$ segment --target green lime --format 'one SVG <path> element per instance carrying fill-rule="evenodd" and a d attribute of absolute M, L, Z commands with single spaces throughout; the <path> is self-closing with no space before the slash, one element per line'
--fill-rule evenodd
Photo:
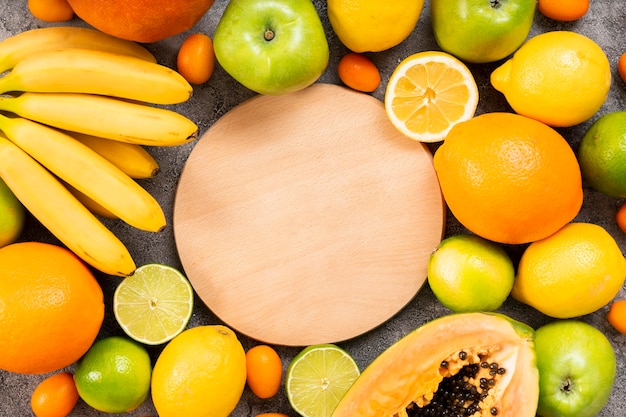
<path fill-rule="evenodd" d="M 622 198 L 626 197 L 626 111 L 616 111 L 604 115 L 593 123 L 583 136 L 578 151 L 578 157 L 583 178 L 596 190 L 611 197 Z"/>
<path fill-rule="evenodd" d="M 180 271 L 170 266 L 159 264 L 147 264 L 137 268 L 133 275 L 126 277 L 118 286 L 114 294 L 113 309 L 116 319 L 122 328 L 129 336 L 137 341 L 150 345 L 157 345 L 167 342 L 183 331 L 192 315 L 193 305 L 193 290 L 188 280 Z"/>
<path fill-rule="evenodd" d="M 124 413 L 135 409 L 147 399 L 149 392 L 151 380 L 151 364 L 149 355 L 145 347 L 139 343 L 124 337 L 112 336 L 96 341 L 76 365 L 74 377 L 79 395 L 83 401 L 96 410 L 108 413 Z"/>
<path fill-rule="evenodd" d="M 25 222 L 25 208 L 2 179 L 0 179 L 0 248 L 16 241 L 22 232 Z"/>
<path fill-rule="evenodd" d="M 514 266 L 509 256 L 503 248 L 492 242 L 475 235 L 465 235 L 461 234 L 445 238 L 430 256 L 428 267 L 428 282 L 437 299 L 446 307 L 455 312 L 494 311 L 500 307 L 507 298 L 513 286 L 515 275 Z"/>
<path fill-rule="evenodd" d="M 287 370 L 285 384 L 286 393 L 290 403 L 294 410 L 304 417 L 329 417 L 340 400 L 360 374 L 358 366 L 352 357 L 344 350 L 333 344 L 320 344 L 307 347 L 292 359 Z"/>

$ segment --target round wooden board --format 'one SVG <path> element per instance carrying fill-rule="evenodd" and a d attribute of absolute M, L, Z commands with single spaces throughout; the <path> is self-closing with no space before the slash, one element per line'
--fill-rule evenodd
<path fill-rule="evenodd" d="M 428 257 L 442 238 L 445 220 L 445 208 L 428 148 L 401 135 L 391 125 L 379 100 L 340 86 L 318 83 L 296 93 L 278 96 L 256 96 L 233 109 L 221 118 L 198 140 L 182 171 L 174 204 L 174 236 L 184 270 L 199 297 L 227 325 L 256 340 L 277 345 L 300 346 L 346 340 L 367 332 L 392 317 L 412 299 L 426 281 Z"/>

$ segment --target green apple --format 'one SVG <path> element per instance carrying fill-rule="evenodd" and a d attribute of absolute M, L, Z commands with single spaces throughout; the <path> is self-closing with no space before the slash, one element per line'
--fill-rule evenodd
<path fill-rule="evenodd" d="M 0 179 L 0 248 L 16 241 L 22 232 L 25 222 L 25 208 L 12 192 L 5 182 Z"/>
<path fill-rule="evenodd" d="M 589 324 L 573 319 L 571 320 L 560 320 L 549 323 L 537 329 L 535 337 L 535 346 L 540 377 L 540 386 L 538 414 L 543 417 L 595 417 L 608 401 L 614 382 L 616 371 L 616 358 L 611 344 L 601 331 Z"/>
<path fill-rule="evenodd" d="M 302 89 L 314 83 L 327 68 L 329 57 L 329 48 L 324 29 L 318 14 L 311 0 L 231 0 L 219 21 L 214 34 L 214 49 L 218 62 L 224 70 L 240 83 L 249 89 L 261 94 L 274 95 L 284 94 Z"/>
<path fill-rule="evenodd" d="M 536 0 L 431 0 L 430 7 L 431 21 L 436 42 L 445 51 L 468 63 L 485 63 L 492 62 L 505 58 L 518 49 L 528 36 L 534 19 Z"/>

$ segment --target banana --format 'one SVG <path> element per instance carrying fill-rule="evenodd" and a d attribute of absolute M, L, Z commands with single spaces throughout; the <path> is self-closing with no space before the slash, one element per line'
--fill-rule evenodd
<path fill-rule="evenodd" d="M 134 103 L 108 97 L 86 94 L 52 93 L 24 93 L 16 97 L 0 96 L 0 109 L 35 121 L 62 129 L 135 144 L 153 146 L 173 146 L 186 143 L 197 138 L 197 127 L 195 123 L 177 112 L 144 104 Z"/>
<path fill-rule="evenodd" d="M 166 220 L 164 214 L 159 204 L 150 193 L 112 164 L 86 146 L 60 131 L 27 119 L 8 117 L 0 114 L 0 128 L 9 139 L 54 174 L 86 195 L 130 225 L 145 231 L 157 232 L 166 226 Z"/>
<path fill-rule="evenodd" d="M 90 212 L 47 170 L 25 152 L 8 140 L 4 134 L 0 134 L 0 176 L 27 209 L 54 235 L 69 249 L 91 266 L 109 275 L 127 276 L 133 273 L 136 267 L 134 262 L 125 245 Z"/>
<path fill-rule="evenodd" d="M 130 56 L 101 51 L 70 48 L 40 53 L 20 61 L 13 69 L 0 79 L 0 93 L 29 91 L 51 93 L 86 93 L 117 97 L 137 101 L 165 105 L 181 103 L 189 99 L 193 91 L 192 86 L 177 72 L 165 66 Z"/>
<path fill-rule="evenodd" d="M 118 217 L 95 201 L 66 182 L 65 181 L 61 181 L 64 186 L 73 194 L 76 199 L 86 207 L 89 211 L 98 216 L 111 219 L 118 219 Z"/>
<path fill-rule="evenodd" d="M 122 142 L 74 132 L 66 132 L 66 133 L 90 148 L 116 166 L 130 177 L 136 179 L 143 179 L 152 178 L 159 172 L 159 165 L 149 152 L 145 148 L 140 145 Z"/>
<path fill-rule="evenodd" d="M 132 56 L 147 61 L 156 63 L 156 57 L 143 46 L 137 43 L 117 38 L 94 29 L 86 28 L 61 26 L 40 28 L 24 31 L 0 41 L 0 74 L 15 67 L 18 63 L 27 58 L 48 51 L 70 48 L 92 49 Z"/>

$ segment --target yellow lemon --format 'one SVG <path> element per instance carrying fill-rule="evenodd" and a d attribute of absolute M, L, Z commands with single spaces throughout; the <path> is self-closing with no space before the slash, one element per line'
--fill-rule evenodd
<path fill-rule="evenodd" d="M 152 399 L 159 417 L 173 417 L 177 416 L 194 417 L 226 417 L 234 410 L 242 395 L 246 380 L 246 364 L 245 351 L 233 331 L 227 327 L 219 325 L 194 327 L 184 331 L 169 342 L 158 357 L 153 370 L 152 381 Z"/>
<path fill-rule="evenodd" d="M 583 35 L 569 31 L 554 31 L 540 34 L 530 39 L 519 48 L 512 57 L 492 72 L 491 82 L 495 89 L 503 93 L 513 110 L 519 114 L 536 119 L 554 127 L 568 127 L 587 121 L 601 108 L 607 97 L 611 81 L 611 67 L 606 55 L 600 46 L 593 40 Z"/>
<path fill-rule="evenodd" d="M 530 244 L 523 253 L 518 266 L 518 270 L 511 295 L 516 299 L 533 307 L 546 315 L 557 318 L 572 318 L 594 312 L 608 304 L 620 290 L 626 277 L 626 260 L 615 240 L 605 229 L 598 225 L 580 222 L 568 224 L 551 236 Z"/>
<path fill-rule="evenodd" d="M 424 0 L 399 0 L 389 1 L 367 0 L 328 0 L 327 7 L 329 20 L 333 29 L 343 44 L 354 52 L 379 52 L 390 48 L 399 44 L 408 37 L 415 27 L 420 17 Z"/>
<path fill-rule="evenodd" d="M 479 96 L 477 85 L 471 72 L 461 61 L 448 53 L 437 51 L 426 51 L 413 54 L 403 60 L 393 72 L 387 85 L 384 100 L 385 111 L 394 126 L 402 133 L 411 139 L 426 142 L 442 141 L 456 124 L 468 120 L 474 116 L 478 104 Z"/>

